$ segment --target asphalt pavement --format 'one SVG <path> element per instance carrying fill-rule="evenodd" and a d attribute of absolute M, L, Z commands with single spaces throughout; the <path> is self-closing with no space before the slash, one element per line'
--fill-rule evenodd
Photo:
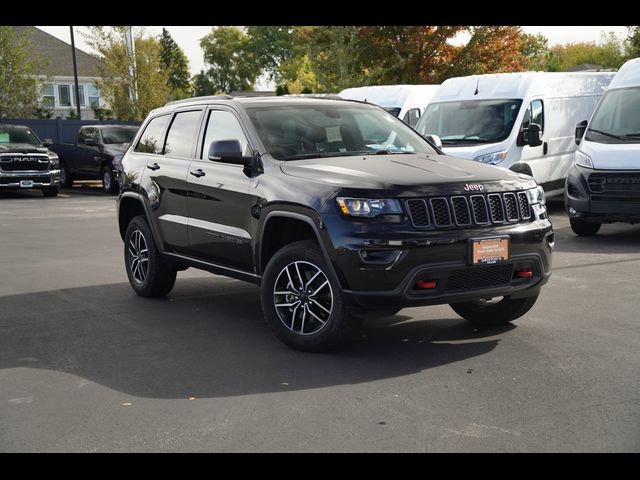
<path fill-rule="evenodd" d="M 66 190 L 57 198 L 43 198 L 39 192 L 0 193 L 0 451 L 53 452 L 195 451 L 342 452 L 557 451 L 640 452 L 640 226 L 606 225 L 593 239 L 573 236 L 559 200 L 549 202 L 556 235 L 553 275 L 530 313 L 509 327 L 474 328 L 445 306 L 406 309 L 392 317 L 368 321 L 354 343 L 334 353 L 313 354 L 291 351 L 273 336 L 261 315 L 257 286 L 191 269 L 179 274 L 175 289 L 164 299 L 141 299 L 129 287 L 123 265 L 123 245 L 117 229 L 115 197 L 102 194 L 97 185 L 87 184 Z"/>

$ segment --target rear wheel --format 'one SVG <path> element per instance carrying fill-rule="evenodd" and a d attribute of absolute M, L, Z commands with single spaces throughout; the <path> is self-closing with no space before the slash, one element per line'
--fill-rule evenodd
<path fill-rule="evenodd" d="M 157 297 L 166 295 L 172 290 L 176 279 L 176 268 L 165 261 L 156 246 L 146 219 L 142 216 L 137 216 L 132 219 L 128 226 L 125 236 L 124 253 L 127 275 L 131 286 L 138 295 L 145 297 Z"/>
<path fill-rule="evenodd" d="M 104 192 L 109 193 L 116 193 L 118 189 L 118 183 L 113 174 L 112 169 L 105 165 L 102 170 L 102 184 Z"/>
<path fill-rule="evenodd" d="M 60 162 L 60 176 L 61 186 L 65 188 L 67 188 L 71 187 L 73 183 L 73 179 L 71 175 L 66 166 L 65 162 L 61 161 Z"/>
<path fill-rule="evenodd" d="M 349 315 L 343 304 L 341 287 L 325 261 L 317 243 L 313 241 L 298 241 L 284 247 L 273 256 L 265 270 L 261 290 L 262 307 L 265 317 L 276 335 L 281 341 L 293 349 L 317 352 L 335 348 L 345 343 L 359 330 L 362 320 Z"/>
<path fill-rule="evenodd" d="M 595 236 L 601 227 L 601 223 L 592 222 L 588 222 L 581 219 L 575 218 L 570 218 L 570 224 L 572 229 L 575 234 L 582 236 Z"/>
<path fill-rule="evenodd" d="M 508 323 L 522 316 L 530 310 L 536 302 L 538 295 L 514 299 L 507 297 L 501 297 L 468 302 L 453 303 L 449 306 L 459 315 L 472 323 L 482 325 L 500 325 Z"/>

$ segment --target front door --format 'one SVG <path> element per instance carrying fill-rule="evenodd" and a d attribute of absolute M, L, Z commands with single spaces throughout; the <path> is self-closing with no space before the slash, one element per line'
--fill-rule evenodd
<path fill-rule="evenodd" d="M 189 190 L 189 231 L 192 255 L 202 260 L 247 271 L 253 271 L 253 263 L 250 232 L 251 206 L 255 201 L 249 194 L 250 180 L 242 166 L 208 160 L 209 147 L 213 141 L 228 140 L 238 140 L 247 156 L 251 149 L 247 137 L 234 113 L 230 110 L 212 109 L 206 113 L 206 124 L 202 142 L 198 146 L 199 150 L 195 160 L 191 162 L 188 178 Z"/>

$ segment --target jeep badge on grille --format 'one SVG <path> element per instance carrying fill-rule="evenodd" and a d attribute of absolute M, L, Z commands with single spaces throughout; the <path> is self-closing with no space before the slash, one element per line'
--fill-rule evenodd
<path fill-rule="evenodd" d="M 484 186 L 479 184 L 465 184 L 464 189 L 466 191 L 484 191 Z"/>

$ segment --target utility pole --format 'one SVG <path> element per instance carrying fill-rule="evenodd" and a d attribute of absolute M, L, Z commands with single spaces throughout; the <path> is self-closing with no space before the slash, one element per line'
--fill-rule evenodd
<path fill-rule="evenodd" d="M 74 74 L 75 92 L 75 96 L 77 111 L 78 119 L 82 118 L 81 117 L 81 112 L 79 92 L 79 87 L 77 70 L 76 53 L 75 47 L 73 26 L 70 26 L 70 31 L 72 51 L 73 65 Z"/>

